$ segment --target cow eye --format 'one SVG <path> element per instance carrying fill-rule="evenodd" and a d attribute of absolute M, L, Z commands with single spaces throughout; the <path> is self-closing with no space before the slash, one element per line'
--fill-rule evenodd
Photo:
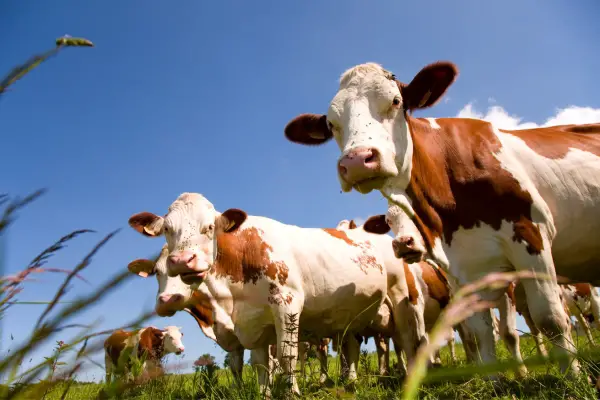
<path fill-rule="evenodd" d="M 335 130 L 334 129 L 334 128 L 333 124 L 329 121 L 327 121 L 328 129 L 331 131 Z"/>
<path fill-rule="evenodd" d="M 394 97 L 393 101 L 393 105 L 396 106 L 400 105 L 401 99 L 400 101 L 400 97 L 396 96 L 397 97 Z"/>

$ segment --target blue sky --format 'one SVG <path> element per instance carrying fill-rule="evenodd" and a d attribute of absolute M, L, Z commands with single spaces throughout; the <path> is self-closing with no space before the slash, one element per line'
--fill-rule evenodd
<path fill-rule="evenodd" d="M 461 74 L 443 102 L 420 116 L 454 116 L 461 111 L 518 124 L 529 121 L 541 124 L 571 105 L 587 109 L 568 109 L 570 118 L 600 119 L 599 52 L 600 27 L 596 20 L 600 6 L 595 0 L 541 2 L 466 0 L 458 3 L 439 0 L 424 3 L 388 1 L 221 2 L 136 0 L 117 2 L 46 1 L 32 3 L 10 0 L 0 5 L 0 73 L 53 45 L 55 38 L 66 34 L 90 38 L 96 48 L 69 49 L 32 72 L 0 100 L 2 127 L 2 192 L 23 196 L 40 187 L 50 188 L 48 194 L 21 212 L 8 237 L 8 274 L 23 268 L 37 253 L 73 229 L 90 228 L 99 233 L 78 239 L 48 265 L 70 268 L 105 234 L 117 228 L 123 228 L 83 274 L 92 284 L 75 283 L 66 298 L 70 299 L 88 292 L 136 258 L 149 257 L 161 249 L 161 240 L 145 239 L 126 226 L 129 215 L 144 210 L 162 213 L 182 191 L 202 192 L 220 210 L 235 207 L 301 226 L 334 227 L 339 220 L 384 212 L 386 204 L 379 194 L 341 194 L 334 166 L 339 151 L 333 143 L 316 150 L 286 143 L 282 132 L 287 121 L 302 112 L 324 112 L 337 88 L 339 75 L 348 67 L 368 61 L 378 62 L 407 82 L 424 64 L 445 58 L 458 64 Z M 87 313 L 74 320 L 89 323 L 101 317 L 100 330 L 121 325 L 154 306 L 156 280 L 133 278 Z M 180 325 L 184 328 L 188 362 L 209 351 L 221 362 L 224 353 L 202 335 L 190 316 L 185 314 L 150 321 L 156 325 Z M 29 332 L 42 308 L 22 305 L 13 307 L 3 322 L 3 353 Z M 63 276 L 43 275 L 27 286 L 20 300 L 50 300 Z M 93 368 L 82 379 L 99 378 L 103 372 Z M 36 358 L 50 353 L 49 346 L 35 353 Z M 527 330 L 521 319 L 518 327 Z"/>

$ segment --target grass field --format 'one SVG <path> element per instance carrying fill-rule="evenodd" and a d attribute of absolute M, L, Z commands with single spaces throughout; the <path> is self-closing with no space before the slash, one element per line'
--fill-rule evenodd
<path fill-rule="evenodd" d="M 479 400 L 496 398 L 503 399 L 597 399 L 598 395 L 593 385 L 561 376 L 555 363 L 530 366 L 530 377 L 524 380 L 515 380 L 511 372 L 503 373 L 497 383 L 485 380 L 475 374 L 480 368 L 465 365 L 463 348 L 457 343 L 458 365 L 449 365 L 449 353 L 446 347 L 442 352 L 442 360 L 445 366 L 428 375 L 427 383 L 420 389 L 420 399 L 475 399 Z M 205 375 L 201 373 L 180 375 L 172 374 L 124 391 L 118 396 L 115 386 L 107 388 L 104 384 L 78 382 L 62 382 L 49 389 L 42 383 L 27 387 L 15 399 L 38 399 L 57 400 L 62 398 L 75 400 L 105 398 L 140 399 L 156 400 L 161 399 L 242 399 L 247 400 L 260 399 L 257 382 L 250 367 L 246 365 L 244 371 L 244 385 L 241 389 L 236 386 L 228 369 L 222 369 L 217 372 L 214 382 L 210 383 Z M 400 396 L 400 384 L 392 378 L 382 379 L 376 375 L 377 362 L 374 354 L 362 353 L 359 367 L 359 379 L 354 388 L 346 387 L 337 379 L 339 366 L 337 357 L 330 357 L 329 370 L 332 381 L 322 388 L 318 384 L 318 366 L 316 360 L 307 363 L 306 376 L 300 376 L 300 387 L 305 399 L 394 399 Z M 581 358 L 583 368 L 596 377 L 594 357 L 590 357 L 592 349 L 582 337 L 577 337 L 578 348 L 588 355 Z M 536 353 L 532 340 L 525 334 L 520 341 L 525 363 L 537 361 Z M 501 340 L 498 344 L 498 353 L 501 360 L 509 360 L 508 354 Z M 276 379 L 273 389 L 273 399 L 281 398 L 283 392 Z"/>

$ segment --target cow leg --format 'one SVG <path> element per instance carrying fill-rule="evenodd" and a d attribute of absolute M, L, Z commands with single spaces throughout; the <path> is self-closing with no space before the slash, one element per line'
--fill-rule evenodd
<path fill-rule="evenodd" d="M 242 383 L 243 360 L 244 350 L 245 349 L 241 348 L 229 353 L 230 357 L 229 364 L 232 374 L 236 383 Z"/>
<path fill-rule="evenodd" d="M 389 338 L 385 337 L 381 334 L 375 335 L 375 343 L 378 357 L 379 375 L 382 376 L 387 376 L 389 373 Z"/>
<path fill-rule="evenodd" d="M 349 383 L 354 383 L 357 379 L 357 368 L 360 352 L 360 343 L 353 334 L 347 334 L 343 341 L 347 344 L 348 379 Z"/>
<path fill-rule="evenodd" d="M 251 350 L 250 362 L 257 374 L 260 391 L 264 394 L 265 398 L 270 398 L 271 373 L 270 346 L 266 344 L 265 346 Z"/>
<path fill-rule="evenodd" d="M 300 393 L 295 373 L 296 364 L 298 356 L 298 348 L 299 328 L 298 323 L 302 308 L 297 305 L 304 301 L 297 296 L 292 297 L 292 304 L 285 307 L 274 307 L 275 326 L 277 337 L 277 358 L 290 385 L 293 393 L 300 395 Z"/>
<path fill-rule="evenodd" d="M 577 309 L 573 314 L 578 321 L 580 325 L 584 331 L 587 338 L 590 344 L 594 345 L 595 343 L 593 337 L 591 333 L 590 327 L 586 319 L 583 315 L 580 309 Z"/>
<path fill-rule="evenodd" d="M 105 352 L 105 381 L 107 384 L 111 382 L 111 380 L 113 369 L 112 361 L 108 353 Z"/>
<path fill-rule="evenodd" d="M 560 291 L 556 279 L 556 275 L 551 252 L 551 243 L 547 240 L 543 240 L 543 247 L 538 255 L 531 255 L 523 244 L 511 242 L 511 251 L 509 257 L 516 270 L 526 270 L 549 275 L 551 279 L 525 279 L 520 282 L 525 290 L 529 311 L 536 326 L 553 342 L 555 351 L 565 357 L 559 362 L 562 373 L 569 370 L 573 374 L 578 374 L 580 369 L 578 360 L 574 357 L 576 349 L 570 334 L 571 327 L 562 302 L 559 295 Z M 542 238 L 546 235 L 542 230 Z"/>
<path fill-rule="evenodd" d="M 328 379 L 328 370 L 327 366 L 328 362 L 327 358 L 328 354 L 328 342 L 324 339 L 320 341 L 317 350 L 317 355 L 320 365 L 320 374 L 319 383 L 324 384 Z"/>
<path fill-rule="evenodd" d="M 452 329 L 448 338 L 448 347 L 449 345 L 451 363 L 454 364 L 457 362 L 456 356 L 455 345 L 455 339 L 454 330 Z"/>
<path fill-rule="evenodd" d="M 517 331 L 516 324 L 516 306 L 511 301 L 508 294 L 504 293 L 501 299 L 498 307 L 500 312 L 499 335 L 503 338 L 506 348 L 519 363 L 520 364 L 515 371 L 516 375 L 521 378 L 525 377 L 528 371 L 524 364 L 520 350 L 520 338 Z"/>
<path fill-rule="evenodd" d="M 535 343 L 538 354 L 542 357 L 547 358 L 548 354 L 543 341 L 542 335 L 540 331 L 535 324 L 532 319 L 528 309 L 522 312 L 522 315 L 530 331 L 530 333 Z"/>
<path fill-rule="evenodd" d="M 474 339 L 470 333 L 465 323 L 461 322 L 454 327 L 458 333 L 464 348 L 466 360 L 469 363 L 473 363 L 476 359 L 475 355 L 476 353 L 476 345 L 475 347 Z"/>
<path fill-rule="evenodd" d="M 428 337 L 425 325 L 424 316 L 424 302 L 421 295 L 416 304 L 410 303 L 408 297 L 393 292 L 391 288 L 388 294 L 393 305 L 392 310 L 394 329 L 393 342 L 401 345 L 401 349 L 405 352 L 407 364 L 406 369 L 409 372 L 419 347 L 428 343 Z M 399 368 L 401 359 L 399 357 Z M 429 359 L 430 364 L 433 359 Z"/>
<path fill-rule="evenodd" d="M 464 321 L 464 322 L 473 338 L 475 346 L 475 351 L 474 355 L 476 361 L 485 364 L 496 362 L 496 357 L 495 342 L 493 332 L 493 326 L 491 310 L 488 309 L 481 312 L 476 313 Z"/>
<path fill-rule="evenodd" d="M 401 344 L 397 343 L 397 341 L 392 338 L 392 340 L 397 357 L 397 363 L 398 363 L 397 367 L 400 377 L 405 377 L 407 374 L 406 364 L 402 356 L 402 352 L 403 352 Z"/>

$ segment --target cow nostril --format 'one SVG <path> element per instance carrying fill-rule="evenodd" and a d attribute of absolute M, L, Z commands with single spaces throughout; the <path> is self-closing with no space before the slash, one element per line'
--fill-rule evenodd
<path fill-rule="evenodd" d="M 412 246 L 414 243 L 414 239 L 411 237 L 410 237 L 406 239 L 406 243 L 408 246 Z"/>
<path fill-rule="evenodd" d="M 196 257 L 196 254 L 192 254 L 188 260 L 187 259 L 187 264 L 191 263 Z"/>
<path fill-rule="evenodd" d="M 178 302 L 182 300 L 183 300 L 183 296 L 180 294 L 176 294 L 172 296 L 171 299 L 174 302 Z"/>
<path fill-rule="evenodd" d="M 159 297 L 159 302 L 164 304 L 168 302 L 171 296 L 165 295 L 163 295 Z"/>

